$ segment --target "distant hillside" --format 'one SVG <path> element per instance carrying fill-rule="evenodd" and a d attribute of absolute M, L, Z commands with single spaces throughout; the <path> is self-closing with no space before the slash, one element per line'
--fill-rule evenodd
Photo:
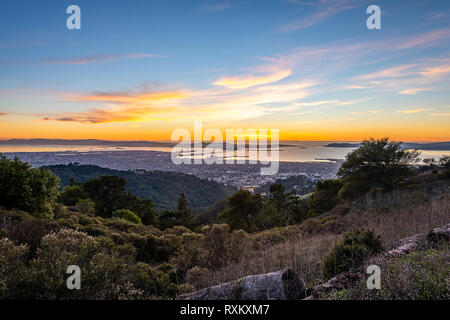
<path fill-rule="evenodd" d="M 217 201 L 225 198 L 234 192 L 232 188 L 218 183 L 206 180 L 200 179 L 194 176 L 180 173 L 155 171 L 127 171 L 113 170 L 92 165 L 88 165 L 68 164 L 70 165 L 57 165 L 47 166 L 54 174 L 60 177 L 62 187 L 68 185 L 71 177 L 78 182 L 84 182 L 102 175 L 115 175 L 123 177 L 127 183 L 126 188 L 132 193 L 141 198 L 151 198 L 155 203 L 157 209 L 172 209 L 176 207 L 178 198 L 181 193 L 185 193 L 189 204 L 193 209 L 206 207 L 214 205 Z"/>
<path fill-rule="evenodd" d="M 426 150 L 450 150 L 450 141 L 446 141 L 448 142 L 425 143 L 404 143 L 401 145 L 405 148 L 411 149 Z"/>
<path fill-rule="evenodd" d="M 325 146 L 325 147 L 329 147 L 346 148 L 355 148 L 359 147 L 360 144 L 356 143 L 357 144 L 347 143 L 331 143 L 326 145 Z"/>
<path fill-rule="evenodd" d="M 428 150 L 450 150 L 450 141 L 445 141 L 447 142 L 424 143 L 402 143 L 402 147 L 407 149 Z M 360 146 L 360 144 L 344 143 L 331 143 L 326 145 L 326 147 L 350 148 L 356 148 Z"/>
<path fill-rule="evenodd" d="M 11 139 L 9 140 L 0 140 L 0 145 L 22 145 L 29 146 L 38 145 L 45 146 L 49 145 L 68 146 L 88 146 L 111 147 L 170 147 L 174 145 L 174 143 L 167 142 L 145 141 L 114 141 L 108 140 L 86 139 L 75 140 L 57 139 Z"/>

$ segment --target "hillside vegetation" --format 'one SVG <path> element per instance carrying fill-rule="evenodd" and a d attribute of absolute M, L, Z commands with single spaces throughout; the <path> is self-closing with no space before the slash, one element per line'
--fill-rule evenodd
<path fill-rule="evenodd" d="M 233 188 L 211 181 L 200 179 L 194 176 L 180 173 L 155 171 L 126 171 L 116 170 L 90 165 L 81 165 L 74 163 L 67 165 L 54 165 L 46 167 L 60 178 L 61 187 L 69 186 L 71 179 L 83 183 L 88 181 L 93 178 L 97 178 L 103 175 L 114 176 L 118 176 L 124 178 L 126 182 L 126 190 L 143 199 L 151 198 L 155 204 L 156 208 L 161 210 L 166 209 L 175 209 L 177 199 L 181 193 L 185 194 L 189 205 L 194 209 L 203 208 L 214 205 L 218 201 L 224 199 L 231 194 L 234 190 Z"/>
<path fill-rule="evenodd" d="M 400 149 L 398 144 L 383 139 L 365 141 L 361 147 L 349 155 L 340 172 L 340 179 L 320 182 L 308 201 L 285 191 L 281 184 L 273 184 L 267 197 L 241 190 L 232 195 L 216 209 L 217 214 L 209 213 L 208 221 L 201 222 L 193 217 L 185 194 L 179 195 L 174 209 L 156 212 L 151 199 L 142 199 L 126 191 L 124 178 L 116 176 L 105 176 L 91 179 L 83 183 L 74 180 L 58 195 L 58 179 L 43 169 L 34 169 L 18 160 L 0 159 L 0 185 L 8 195 L 1 198 L 0 221 L 0 299 L 170 299 L 180 294 L 241 278 L 246 275 L 272 272 L 290 267 L 296 271 L 309 289 L 342 270 L 356 266 L 372 255 L 394 247 L 397 240 L 450 223 L 450 159 L 444 157 L 438 162 L 429 161 L 424 165 L 416 165 L 417 153 Z M 411 275 L 407 279 L 421 278 L 419 267 L 428 272 L 422 274 L 440 279 L 446 274 L 444 261 L 448 253 L 430 251 L 421 256 L 403 258 L 398 267 Z M 409 295 L 396 292 L 394 285 L 382 294 L 388 297 L 407 299 L 429 298 L 446 299 L 441 282 L 419 291 L 412 287 Z M 80 290 L 68 290 L 66 285 L 68 265 L 78 265 L 81 269 L 82 285 Z M 328 298 L 370 298 L 357 287 L 347 291 Z M 44 179 L 34 179 L 42 175 Z"/>

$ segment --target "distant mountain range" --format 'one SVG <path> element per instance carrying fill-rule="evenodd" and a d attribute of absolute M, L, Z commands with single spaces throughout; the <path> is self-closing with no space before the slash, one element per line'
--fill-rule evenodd
<path fill-rule="evenodd" d="M 0 140 L 0 145 L 47 145 L 70 146 L 92 146 L 115 147 L 170 147 L 175 145 L 175 143 L 168 142 L 146 141 L 112 141 L 108 140 L 86 139 L 75 140 L 57 139 L 11 139 L 9 140 Z"/>
<path fill-rule="evenodd" d="M 181 193 L 185 193 L 187 199 L 189 204 L 194 210 L 212 206 L 218 201 L 224 199 L 231 194 L 236 191 L 234 188 L 215 182 L 198 178 L 194 176 L 182 173 L 138 170 L 140 171 L 126 171 L 116 170 L 90 165 L 69 164 L 67 165 L 55 165 L 45 166 L 61 179 L 61 187 L 67 186 L 72 178 L 78 182 L 85 182 L 91 179 L 104 175 L 114 175 L 122 177 L 126 180 L 126 189 L 135 195 L 143 199 L 150 198 L 155 202 L 155 206 L 159 210 L 176 208 L 178 198 Z"/>
<path fill-rule="evenodd" d="M 27 146 L 85 146 L 108 147 L 116 147 L 120 148 L 131 147 L 173 147 L 179 143 L 175 142 L 141 141 L 116 141 L 108 140 L 86 139 L 70 140 L 72 139 L 10 139 L 8 140 L 0 140 L 0 145 L 4 145 Z M 283 147 L 288 146 L 296 147 L 295 145 L 285 144 L 280 144 L 279 147 Z M 204 147 L 212 142 L 205 141 L 203 144 Z M 245 146 L 248 147 L 248 141 Z M 270 144 L 269 142 L 268 148 L 270 148 Z"/>
<path fill-rule="evenodd" d="M 450 141 L 445 141 L 447 142 L 424 143 L 402 143 L 402 147 L 407 149 L 428 150 L 450 150 Z M 347 143 L 331 143 L 326 145 L 326 147 L 350 148 L 356 148 L 360 146 L 360 144 L 356 143 L 357 144 Z"/>

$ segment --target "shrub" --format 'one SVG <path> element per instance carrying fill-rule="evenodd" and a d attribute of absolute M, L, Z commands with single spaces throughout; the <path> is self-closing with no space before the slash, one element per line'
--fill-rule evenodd
<path fill-rule="evenodd" d="M 28 251 L 28 247 L 25 245 L 21 245 L 17 246 L 10 240 L 6 238 L 2 238 L 0 241 L 0 300 L 7 297 L 9 287 L 21 278 L 21 274 L 25 267 L 25 257 Z"/>
<path fill-rule="evenodd" d="M 69 185 L 71 186 L 66 186 L 61 192 L 58 198 L 58 201 L 63 204 L 67 206 L 74 206 L 79 200 L 88 198 L 87 194 L 80 185 Z"/>
<path fill-rule="evenodd" d="M 323 213 L 332 209 L 336 206 L 339 200 L 338 195 L 339 191 L 342 186 L 342 182 L 339 180 L 325 180 L 317 182 L 315 191 L 311 197 L 309 201 L 310 209 L 310 215 L 314 215 Z"/>
<path fill-rule="evenodd" d="M 401 257 L 386 257 L 377 263 L 382 271 L 382 282 L 380 290 L 368 290 L 366 284 L 366 278 L 352 285 L 347 290 L 337 291 L 333 292 L 328 298 L 333 299 L 360 300 L 373 300 L 377 299 L 386 300 L 449 300 L 450 298 L 449 284 L 450 274 L 450 251 L 448 246 L 440 249 L 430 249 L 411 253 Z"/>
<path fill-rule="evenodd" d="M 17 158 L 10 160 L 3 156 L 0 156 L 0 205 L 8 209 L 14 208 L 23 210 L 42 217 L 53 218 L 53 207 L 58 194 L 59 184 L 59 178 L 53 175 L 50 170 L 42 168 L 37 169 L 32 168 L 30 164 L 21 161 Z"/>
<path fill-rule="evenodd" d="M 112 215 L 117 218 L 132 222 L 137 224 L 141 224 L 142 222 L 140 218 L 131 211 L 126 209 L 120 209 L 115 211 L 114 211 Z"/>
<path fill-rule="evenodd" d="M 327 255 L 324 257 L 323 264 L 323 274 L 325 278 L 330 278 L 353 267 L 361 265 L 365 259 L 382 251 L 383 247 L 379 236 L 375 236 L 373 231 L 358 229 L 352 230 L 345 233 L 341 241 L 331 248 Z"/>
<path fill-rule="evenodd" d="M 89 215 L 94 215 L 95 211 L 95 204 L 92 200 L 88 199 L 80 199 L 75 205 L 75 209 L 82 213 Z"/>

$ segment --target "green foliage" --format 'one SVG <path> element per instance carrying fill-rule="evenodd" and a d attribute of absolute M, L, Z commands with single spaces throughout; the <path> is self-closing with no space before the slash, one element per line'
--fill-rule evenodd
<path fill-rule="evenodd" d="M 324 257 L 323 264 L 323 274 L 326 279 L 328 279 L 342 272 L 346 271 L 352 267 L 358 266 L 367 258 L 383 251 L 383 247 L 379 236 L 375 236 L 373 231 L 359 229 L 355 229 L 345 233 L 341 241 L 331 248 L 327 255 Z"/>
<path fill-rule="evenodd" d="M 293 224 L 299 224 L 301 223 L 309 217 L 308 213 L 309 209 L 309 204 L 307 200 L 298 197 L 292 194 L 289 198 L 288 211 L 286 222 L 286 224 L 290 225 Z"/>
<path fill-rule="evenodd" d="M 125 186 L 126 182 L 123 178 L 116 176 L 102 176 L 96 179 L 92 179 L 86 182 L 83 187 L 85 191 L 89 196 L 96 204 L 96 214 L 105 217 L 111 217 L 113 212 L 118 209 L 120 209 L 121 202 L 121 198 L 125 193 Z"/>
<path fill-rule="evenodd" d="M 64 188 L 61 192 L 58 198 L 58 202 L 59 202 L 67 206 L 73 206 L 77 204 L 80 200 L 83 200 L 88 198 L 88 194 L 84 191 L 82 186 L 78 185 L 69 185 Z"/>
<path fill-rule="evenodd" d="M 401 257 L 387 257 L 377 263 L 382 271 L 382 281 L 380 290 L 368 290 L 366 284 L 366 278 L 354 284 L 348 290 L 337 291 L 333 292 L 328 298 L 332 299 L 347 300 L 443 300 L 448 301 L 450 298 L 449 284 L 450 274 L 450 251 L 448 246 L 438 249 L 430 249 L 414 252 Z"/>
<path fill-rule="evenodd" d="M 232 193 L 234 189 L 215 182 L 201 179 L 194 176 L 175 172 L 145 171 L 128 171 L 114 170 L 91 165 L 68 164 L 70 165 L 55 165 L 47 167 L 55 174 L 60 177 L 62 186 L 70 185 L 70 179 L 84 183 L 92 179 L 96 179 L 102 176 L 119 176 L 126 180 L 126 190 L 142 199 L 153 199 L 157 210 L 169 210 L 176 209 L 177 199 L 181 193 L 185 193 L 189 206 L 194 209 L 203 208 L 214 205 L 217 201 L 224 199 Z"/>
<path fill-rule="evenodd" d="M 219 218 L 226 222 L 230 226 L 231 230 L 242 229 L 248 232 L 252 232 L 257 230 L 257 219 L 262 207 L 261 195 L 253 195 L 249 192 L 245 190 L 240 190 L 228 199 L 227 209 L 220 214 Z"/>
<path fill-rule="evenodd" d="M 191 213 L 191 209 L 188 207 L 188 203 L 183 192 L 178 199 L 178 204 L 176 210 L 166 210 L 161 213 L 159 217 L 159 227 L 163 230 L 177 226 L 183 226 L 189 228 L 193 228 L 193 217 Z"/>
<path fill-rule="evenodd" d="M 88 199 L 79 199 L 75 205 L 75 209 L 80 212 L 89 215 L 93 215 L 95 212 L 95 204 L 92 200 Z"/>
<path fill-rule="evenodd" d="M 40 215 L 44 217 L 52 217 L 54 205 L 58 194 L 59 179 L 55 176 L 49 170 L 41 168 L 37 169 L 33 168 L 27 163 L 22 162 L 17 158 L 10 160 L 3 156 L 0 156 L 0 205 L 7 209 L 14 208 L 24 210 L 31 213 Z"/>
<path fill-rule="evenodd" d="M 3 297 L 7 297 L 9 292 L 9 287 L 13 286 L 15 281 L 19 281 L 22 277 L 25 266 L 26 259 L 24 258 L 27 256 L 28 248 L 26 245 L 16 245 L 10 240 L 6 238 L 2 238 L 0 241 L 0 299 Z"/>
<path fill-rule="evenodd" d="M 167 263 L 154 267 L 141 262 L 135 263 L 134 254 L 135 250 L 130 245 L 116 246 L 107 238 L 96 238 L 75 230 L 63 229 L 56 233 L 51 233 L 43 237 L 35 259 L 26 264 L 24 258 L 28 248 L 24 246 L 17 246 L 7 239 L 0 239 L 0 298 L 17 299 L 140 299 L 156 297 L 171 298 L 178 294 L 178 287 L 176 283 L 176 271 L 174 267 Z M 77 265 L 81 268 L 82 285 L 80 290 L 68 290 L 66 284 L 67 275 L 66 270 L 69 265 Z"/>
<path fill-rule="evenodd" d="M 121 209 L 114 211 L 112 215 L 113 217 L 126 220 L 134 223 L 141 224 L 142 222 L 140 218 L 134 214 L 131 210 L 125 209 Z"/>
<path fill-rule="evenodd" d="M 353 198 L 375 188 L 391 189 L 402 179 L 410 174 L 409 166 L 418 162 L 419 158 L 420 152 L 411 150 L 403 149 L 400 142 L 391 142 L 388 138 L 376 139 L 371 138 L 362 142 L 359 148 L 353 151 L 346 156 L 346 160 L 339 169 L 338 174 L 346 184 L 351 184 L 355 186 L 347 186 L 345 190 L 341 192 L 341 196 L 345 198 Z"/>
<path fill-rule="evenodd" d="M 337 205 L 339 201 L 338 194 L 343 185 L 342 180 L 325 180 L 317 182 L 315 191 L 309 200 L 310 211 L 310 215 L 314 215 L 323 213 L 332 209 Z"/>

